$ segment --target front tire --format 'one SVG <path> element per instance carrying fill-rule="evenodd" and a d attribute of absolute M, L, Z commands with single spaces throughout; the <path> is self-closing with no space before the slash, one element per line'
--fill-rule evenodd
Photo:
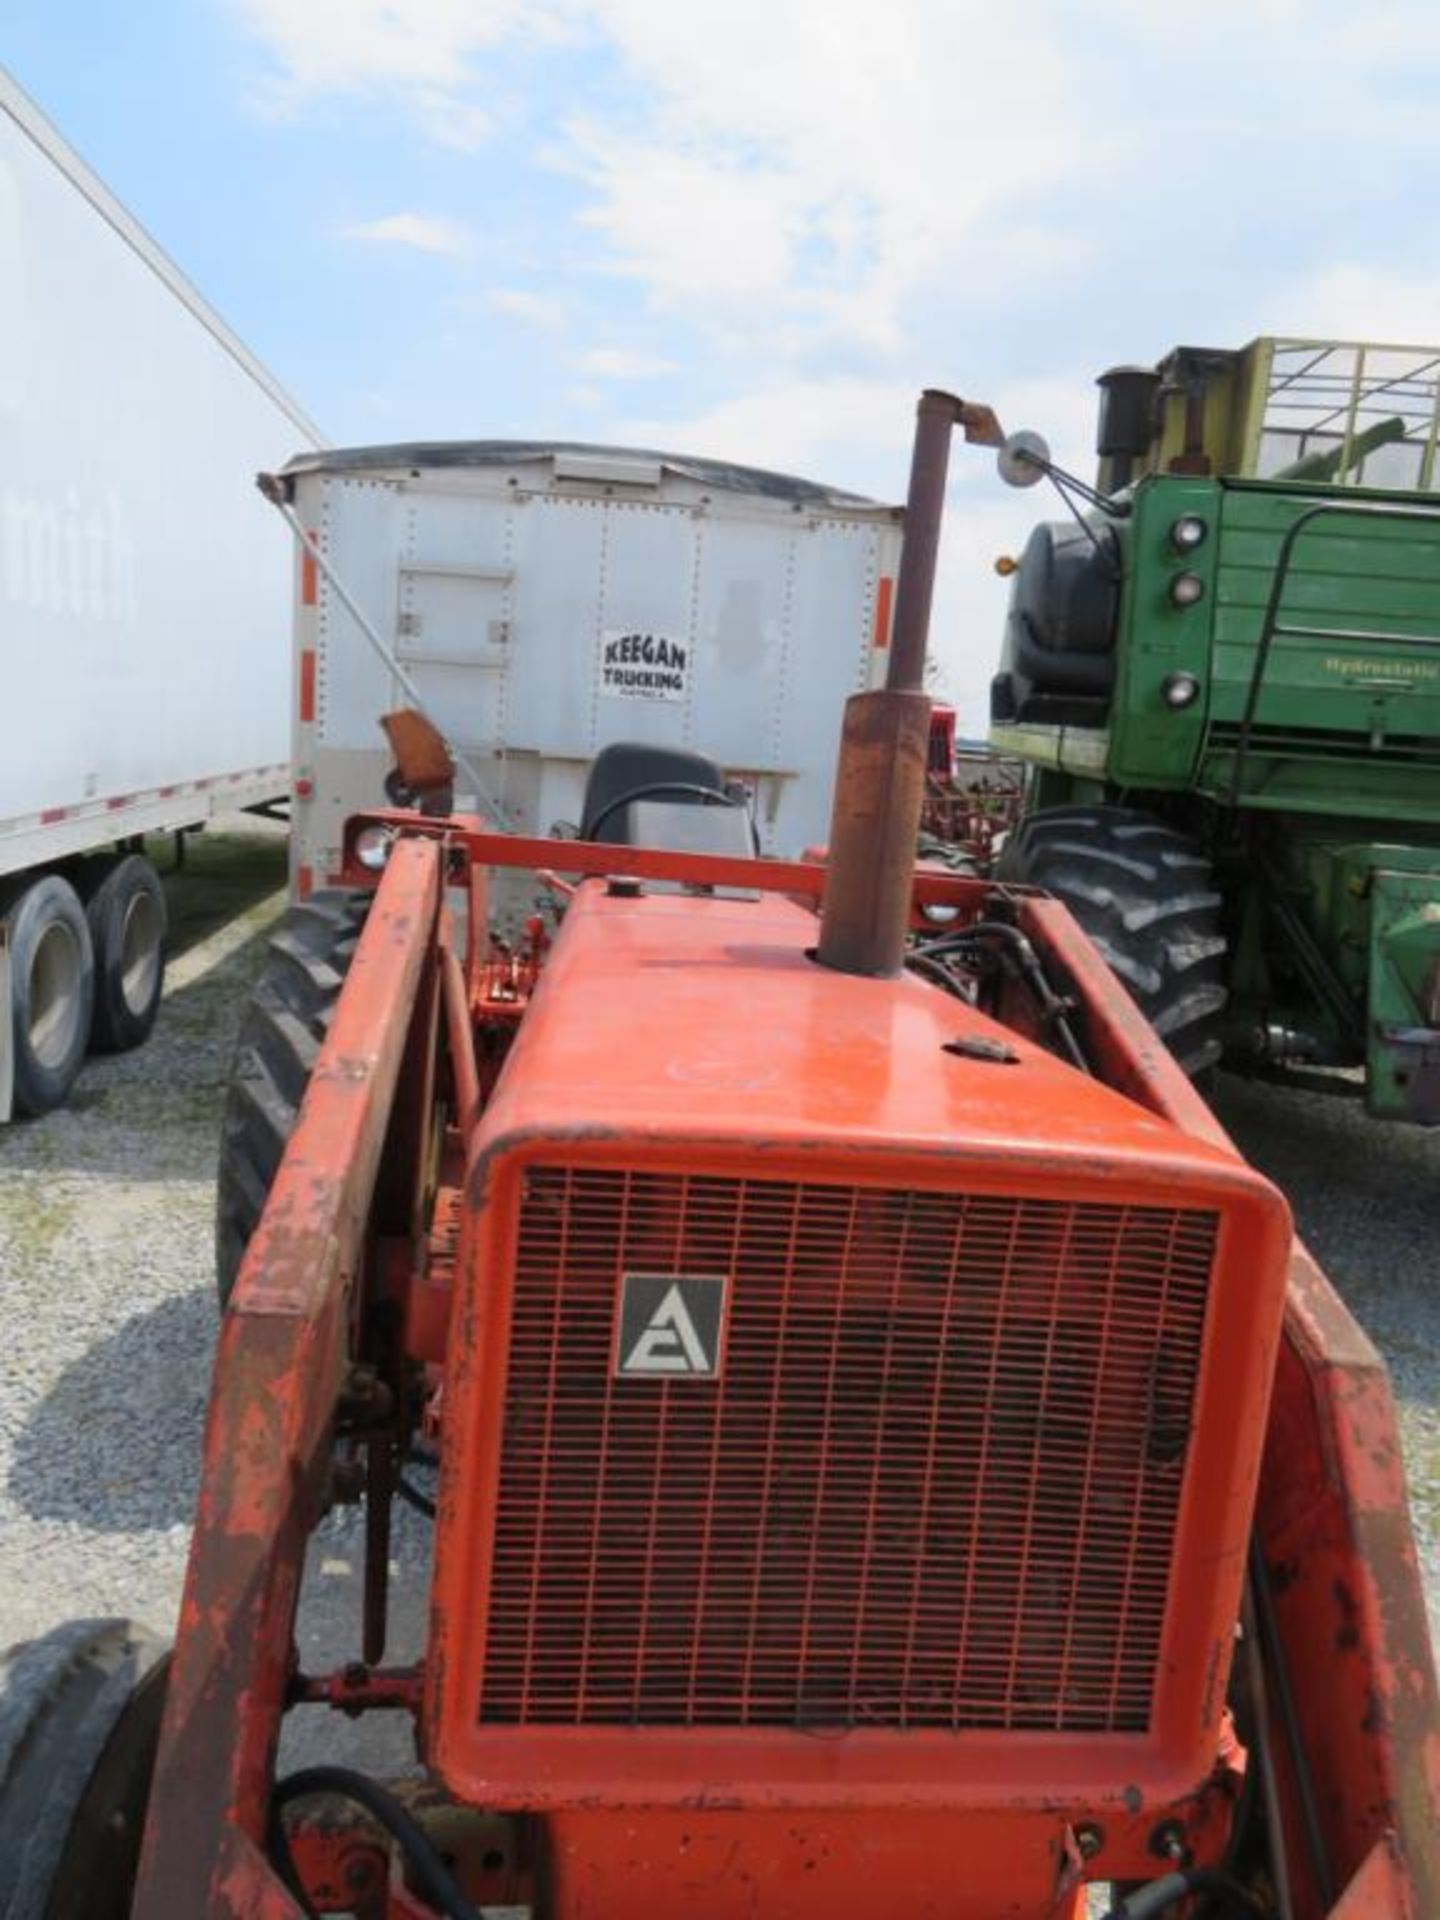
<path fill-rule="evenodd" d="M 998 878 L 1039 887 L 1064 902 L 1187 1074 L 1195 1078 L 1219 1062 L 1222 1050 L 1222 1018 L 1226 1000 L 1226 943 L 1221 920 L 1221 898 L 1208 857 L 1194 840 L 1150 815 L 1116 807 L 1073 807 L 1030 815 L 1011 835 L 998 865 Z"/>
<path fill-rule="evenodd" d="M 73 1620 L 0 1656 L 0 1920 L 123 1920 L 129 1914 L 158 1739 L 168 1665 L 164 1643 L 128 1620 Z"/>
<path fill-rule="evenodd" d="M 353 957 L 373 894 L 325 889 L 291 908 L 272 937 L 265 971 L 253 992 L 242 1023 L 222 1125 L 216 1216 L 216 1274 L 221 1307 L 227 1304 L 247 1246 L 262 1213 Z"/>

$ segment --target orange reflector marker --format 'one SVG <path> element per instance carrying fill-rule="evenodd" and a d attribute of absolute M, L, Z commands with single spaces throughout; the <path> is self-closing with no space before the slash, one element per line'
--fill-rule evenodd
<path fill-rule="evenodd" d="M 302 649 L 300 656 L 299 703 L 299 718 L 302 723 L 313 723 L 315 716 L 316 658 L 315 649 Z"/>
<path fill-rule="evenodd" d="M 308 547 L 302 548 L 301 561 L 301 604 L 308 607 L 316 605 L 318 597 L 318 568 L 313 554 Z M 308 537 L 312 542 L 317 538 L 313 530 L 308 533 Z"/>
<path fill-rule="evenodd" d="M 873 641 L 874 650 L 885 650 L 889 646 L 894 585 L 894 576 L 880 576 L 877 586 Z"/>
<path fill-rule="evenodd" d="M 304 900 L 309 898 L 313 890 L 313 868 L 307 864 L 303 864 L 298 867 L 296 877 L 296 894 L 299 899 Z"/>

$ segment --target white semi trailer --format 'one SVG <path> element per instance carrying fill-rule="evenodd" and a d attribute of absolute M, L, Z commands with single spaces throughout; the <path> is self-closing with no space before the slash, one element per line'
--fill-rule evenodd
<path fill-rule="evenodd" d="M 165 927 L 163 894 L 139 839 L 283 796 L 289 791 L 289 589 L 283 544 L 251 481 L 284 450 L 320 444 L 316 430 L 6 74 L 0 69 L 0 636 L 6 724 L 0 763 L 0 947 L 8 947 L 10 1019 L 0 1018 L 0 1115 L 42 1112 L 62 1101 L 88 1049 L 134 1046 L 150 1029 L 160 997 Z"/>
<path fill-rule="evenodd" d="M 495 441 L 325 451 L 295 458 L 270 488 L 297 533 L 293 873 L 298 895 L 335 882 L 346 816 L 385 803 L 392 758 L 379 718 L 405 706 L 427 713 L 455 752 L 455 807 L 487 813 L 502 828 L 530 835 L 581 822 L 586 776 L 599 751 L 617 742 L 701 752 L 747 789 L 762 851 L 792 856 L 828 835 L 835 743 L 845 697 L 884 678 L 902 511 L 804 480 L 712 461 L 626 449 Z M 502 915 L 527 903 L 502 897 Z"/>

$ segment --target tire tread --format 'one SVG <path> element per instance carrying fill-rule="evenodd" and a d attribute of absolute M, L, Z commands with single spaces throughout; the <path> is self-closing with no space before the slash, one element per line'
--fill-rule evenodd
<path fill-rule="evenodd" d="M 335 890 L 318 893 L 291 907 L 270 939 L 266 968 L 251 995 L 240 1029 L 222 1122 L 216 1210 L 216 1274 L 222 1308 L 229 1299 L 246 1247 L 258 1221 L 295 1122 L 357 945 L 372 895 Z"/>
<path fill-rule="evenodd" d="M 1000 860 L 999 877 L 1039 887 L 1064 901 L 1184 1069 L 1194 1078 L 1215 1065 L 1222 1053 L 1222 1021 L 1227 998 L 1227 944 L 1221 920 L 1222 901 L 1205 851 L 1180 831 L 1155 817 L 1119 807 L 1064 807 L 1030 816 L 1012 835 Z"/>

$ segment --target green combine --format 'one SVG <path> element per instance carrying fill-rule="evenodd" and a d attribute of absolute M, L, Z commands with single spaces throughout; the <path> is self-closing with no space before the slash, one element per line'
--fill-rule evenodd
<path fill-rule="evenodd" d="M 1265 338 L 1238 352 L 1179 348 L 1154 369 L 1120 368 L 1102 376 L 1096 488 L 1054 468 L 1038 435 L 1013 435 L 999 456 L 1002 475 L 1017 485 L 1051 475 L 1072 517 L 1035 528 L 1016 570 L 1001 667 L 992 687 L 992 745 L 1030 764 L 1025 818 L 1004 849 L 1000 872 L 1064 898 L 1184 1066 L 1197 1073 L 1216 1063 L 1364 1067 L 1369 1110 L 1387 1118 L 1440 1122 L 1440 501 L 1436 492 L 1440 351 Z"/>

